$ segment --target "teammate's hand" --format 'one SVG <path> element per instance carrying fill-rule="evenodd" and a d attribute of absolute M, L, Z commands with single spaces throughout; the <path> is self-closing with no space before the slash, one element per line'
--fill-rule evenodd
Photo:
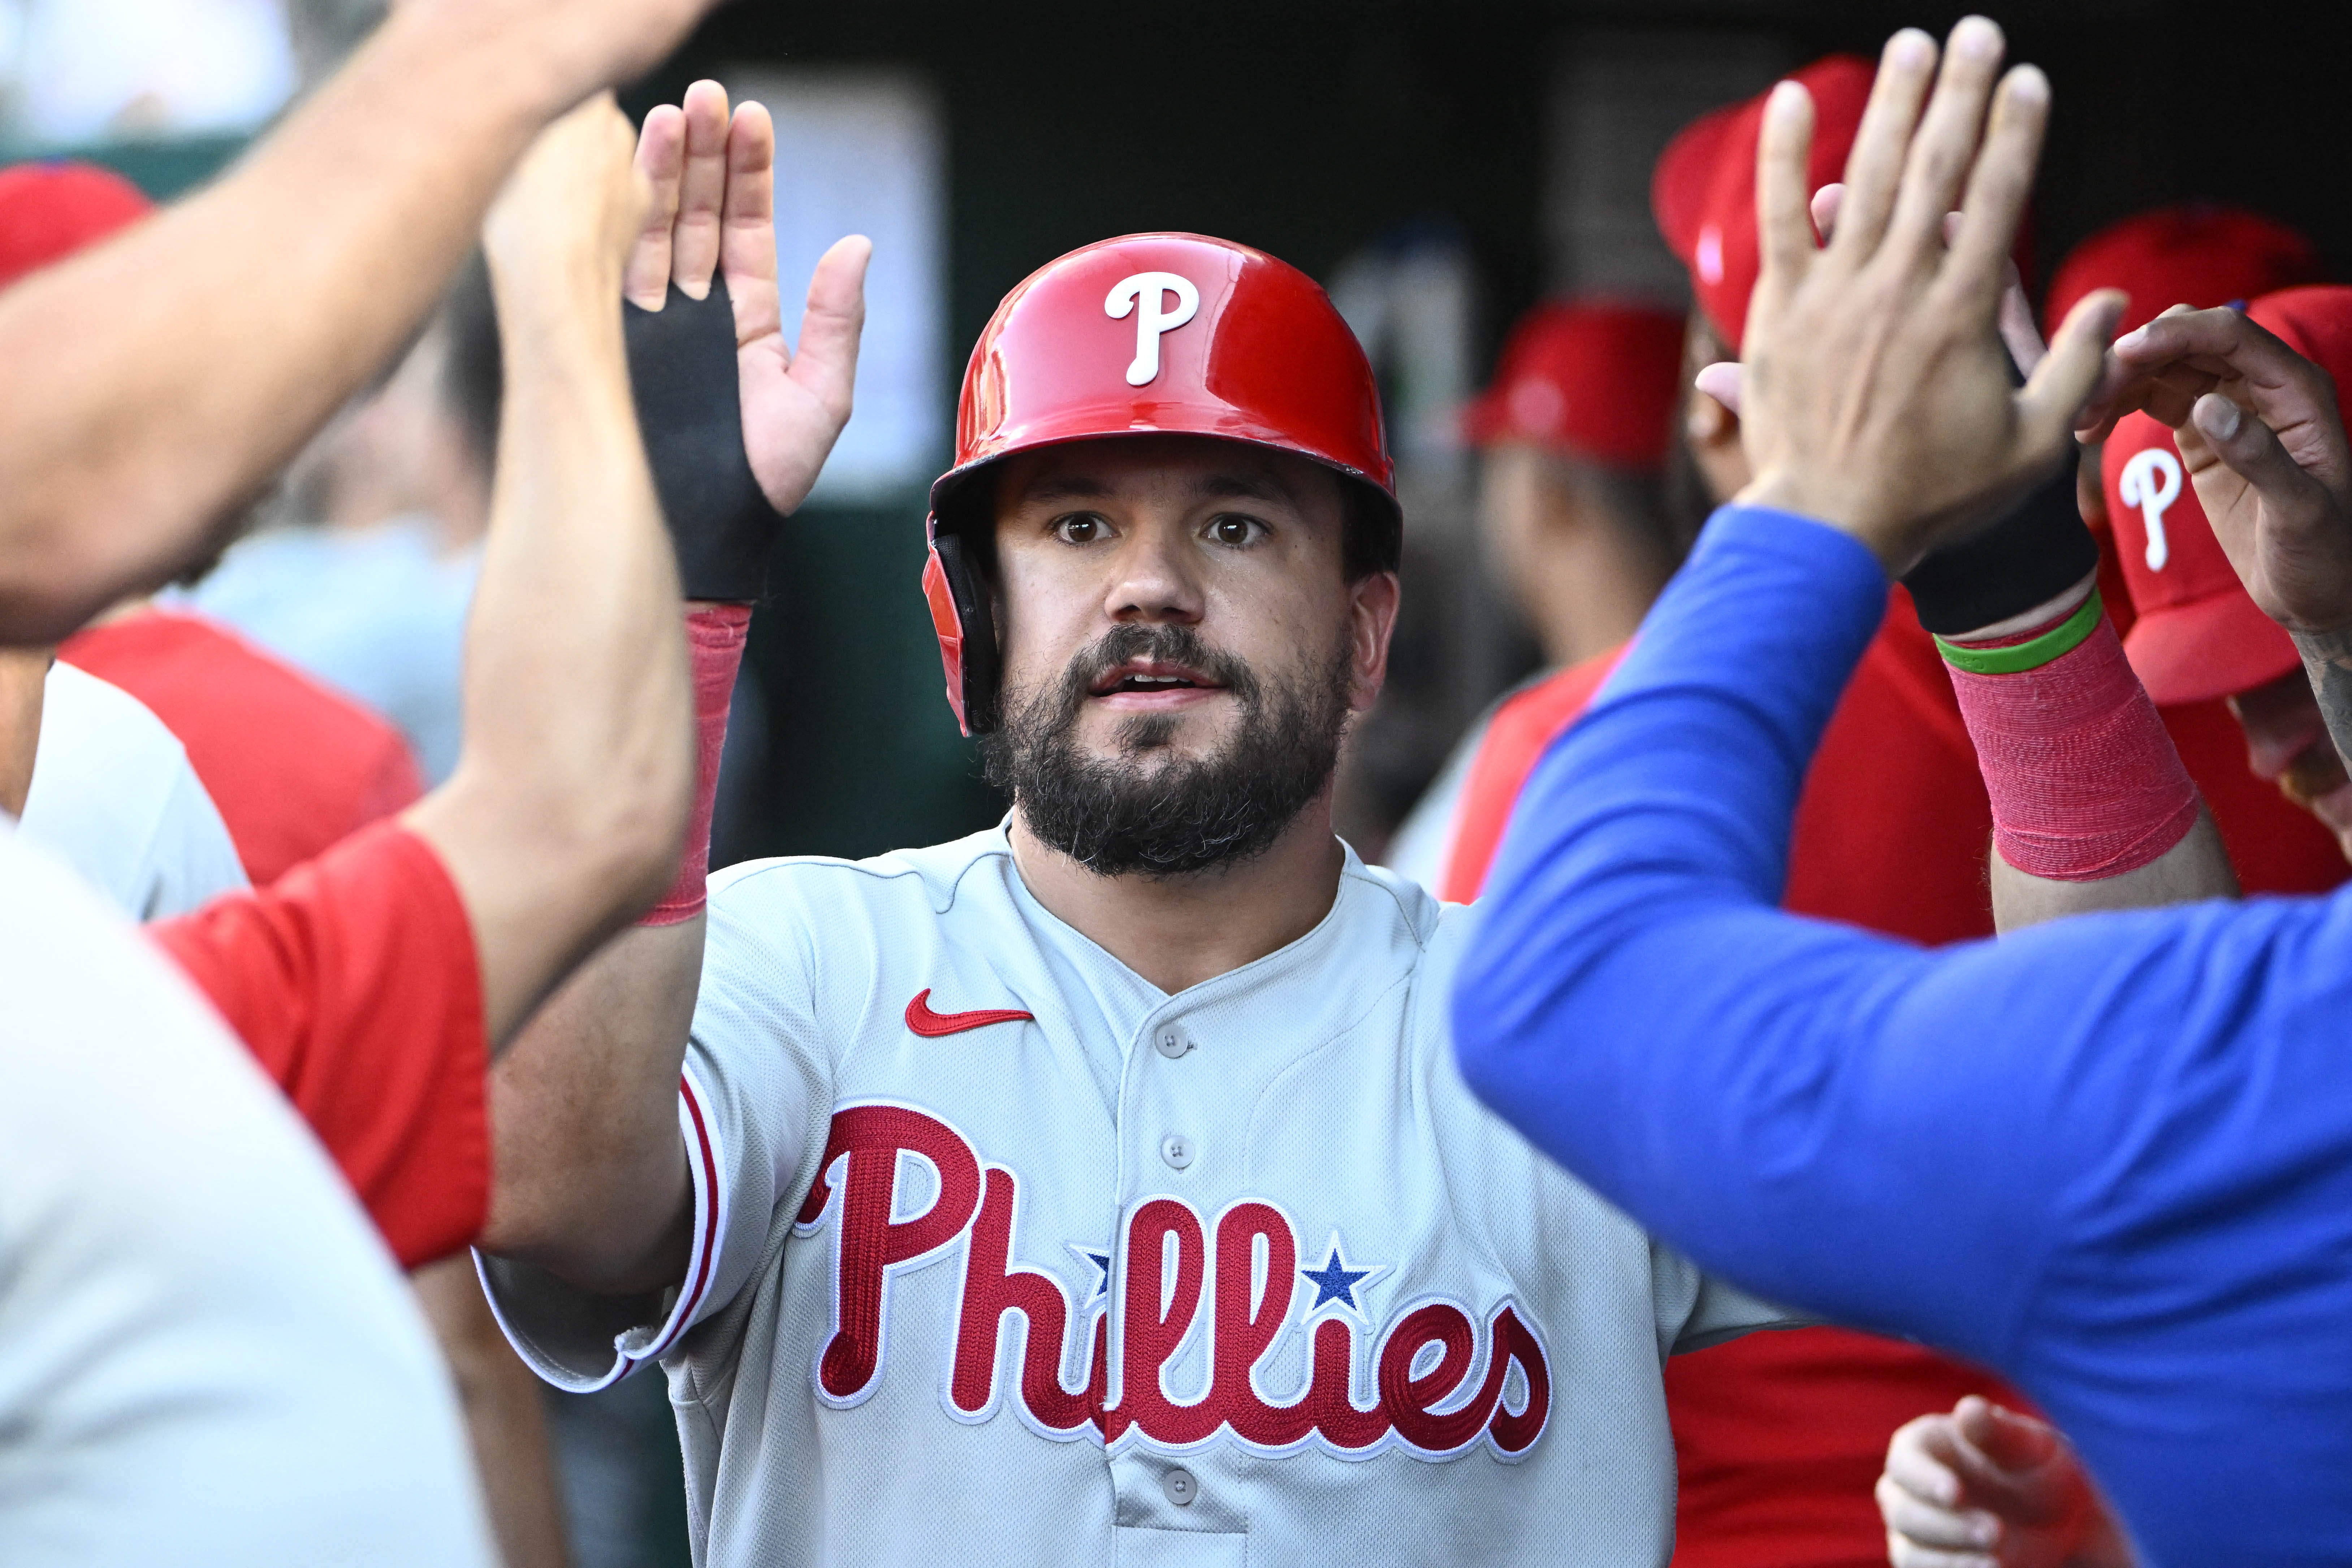
<path fill-rule="evenodd" d="M 1998 320 L 2000 336 L 2021 374 L 2030 375 L 2048 353 L 2023 288 L 2021 275 L 2012 257 L 2007 264 Z M 1694 385 L 1737 414 L 1740 412 L 1741 382 L 1738 361 L 1722 361 L 1701 368 Z M 1842 181 L 1822 186 L 1811 199 L 1809 211 L 1823 242 L 1833 236 L 1845 190 Z M 1956 212 L 1946 214 L 1944 238 L 1948 246 L 1957 238 L 1961 214 Z"/>
<path fill-rule="evenodd" d="M 2174 428 L 2179 450 L 2218 538 L 2256 603 L 2291 631 L 2321 634 L 2352 628 L 2352 457 L 2331 376 L 2235 308 L 2193 310 L 2178 307 L 2116 342 L 2106 381 L 2085 417 L 2091 433 L 2103 438 L 2121 414 L 2139 407 Z"/>
<path fill-rule="evenodd" d="M 861 235 L 837 241 L 819 262 L 811 281 L 795 354 L 782 339 L 773 214 L 773 129 L 764 107 L 747 103 L 730 116 L 726 92 L 715 82 L 700 81 L 689 88 L 681 107 L 664 105 L 648 113 L 635 160 L 654 193 L 626 271 L 626 298 L 647 310 L 660 310 L 672 282 L 691 298 L 707 298 L 714 273 L 723 271 L 734 314 L 745 445 L 755 477 L 776 512 L 789 515 L 803 501 L 850 413 L 858 341 L 864 319 L 863 280 L 872 246 Z"/>
<path fill-rule="evenodd" d="M 482 234 L 502 313 L 545 309 L 556 312 L 605 311 L 649 203 L 649 192 L 631 162 L 632 130 L 609 92 L 604 91 L 551 123 L 528 149 L 488 213 Z"/>
<path fill-rule="evenodd" d="M 602 89 L 636 78 L 667 55 L 718 0 L 394 0 L 393 9 L 404 24 L 446 29 L 499 60 L 501 69 L 525 75 L 553 111 Z"/>
<path fill-rule="evenodd" d="M 2012 389 L 1998 328 L 2009 258 L 2047 120 L 2049 85 L 2033 67 L 2017 67 L 1998 82 L 2003 36 L 1990 20 L 1970 16 L 1955 27 L 1937 78 L 1937 50 L 1927 36 L 1909 29 L 1890 39 L 1856 140 L 1834 235 L 1816 245 L 1804 180 L 1813 110 L 1801 86 L 1783 82 L 1768 103 L 1759 150 L 1758 200 L 1763 267 L 1749 312 L 1741 392 L 1744 440 L 1756 478 L 1740 498 L 1814 517 L 1855 535 L 1896 575 L 1935 545 L 1996 513 L 2047 475 L 2069 449 L 2069 430 L 2098 376 L 2102 348 L 2123 298 L 2106 291 L 2080 305 L 2022 391 Z M 1957 206 L 1962 217 L 1948 246 L 1944 216 Z"/>
<path fill-rule="evenodd" d="M 1909 1422 L 1894 1435 L 1876 1491 L 1893 1568 L 2131 1568 L 2133 1559 L 2067 1442 L 2053 1427 L 1970 1396 L 1948 1415 L 1932 1415 Z"/>

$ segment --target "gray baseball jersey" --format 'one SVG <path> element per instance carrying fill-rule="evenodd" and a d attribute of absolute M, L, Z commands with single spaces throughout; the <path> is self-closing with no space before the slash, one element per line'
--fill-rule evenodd
<path fill-rule="evenodd" d="M 1454 1071 L 1446 998 L 1466 915 L 1349 855 L 1329 916 L 1285 949 L 1171 997 L 1046 911 L 1024 886 L 1002 831 L 867 862 L 765 861 L 713 878 L 709 936 L 680 1108 L 696 1186 L 696 1241 L 684 1286 L 658 1299 L 592 1298 L 526 1266 L 491 1260 L 485 1274 L 515 1344 L 552 1382 L 588 1389 L 656 1356 L 667 1366 L 683 1441 L 698 1563 L 1213 1564 L 1336 1561 L 1654 1564 L 1670 1555 L 1675 1473 L 1659 1373 L 1664 1357 L 1785 1316 L 1702 1275 L 1537 1153 L 1474 1100 Z"/>

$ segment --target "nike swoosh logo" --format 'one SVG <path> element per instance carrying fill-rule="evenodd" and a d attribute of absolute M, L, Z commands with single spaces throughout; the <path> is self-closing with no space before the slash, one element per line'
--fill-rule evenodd
<path fill-rule="evenodd" d="M 928 1004 L 932 990 L 927 987 L 908 1002 L 904 1018 L 908 1029 L 919 1036 L 937 1038 L 1010 1021 L 1034 1021 L 1033 1013 L 1017 1009 L 982 1009 L 943 1013 L 932 1010 Z"/>

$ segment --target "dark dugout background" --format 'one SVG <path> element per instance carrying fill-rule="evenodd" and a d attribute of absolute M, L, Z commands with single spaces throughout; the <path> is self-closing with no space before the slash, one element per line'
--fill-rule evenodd
<path fill-rule="evenodd" d="M 1478 371 L 1516 313 L 1559 284 L 1559 122 L 1578 55 L 1634 51 L 1651 63 L 1687 48 L 1695 77 L 1760 76 L 1837 48 L 1871 54 L 1898 25 L 1946 29 L 1965 8 L 1877 3 L 1610 5 L 1197 0 L 1182 5 L 996 5 L 894 0 L 831 7 L 747 0 L 717 13 L 662 76 L 630 97 L 635 109 L 700 75 L 756 62 L 912 64 L 936 81 L 948 110 L 950 339 L 956 371 L 1001 294 L 1045 260 L 1090 240 L 1149 227 L 1198 230 L 1255 244 L 1325 279 L 1342 257 L 1407 225 L 1446 225 L 1466 240 L 1480 286 Z M 2300 225 L 2318 240 L 2340 277 L 2352 257 L 2340 83 L 2347 57 L 2334 7 L 2129 3 L 2045 4 L 1999 11 L 2018 58 L 2041 63 L 2055 82 L 2056 111 L 2034 219 L 2039 273 L 2090 230 L 2152 204 L 2194 198 L 2245 203 Z M 806 511 L 791 525 L 754 643 L 774 721 L 764 779 L 731 852 L 863 854 L 970 831 L 1002 810 L 950 719 L 919 595 L 921 496 L 872 509 Z M 1645 187 L 1648 147 L 1625 147 L 1626 179 Z M 1433 762 L 1408 761 L 1402 789 Z"/>

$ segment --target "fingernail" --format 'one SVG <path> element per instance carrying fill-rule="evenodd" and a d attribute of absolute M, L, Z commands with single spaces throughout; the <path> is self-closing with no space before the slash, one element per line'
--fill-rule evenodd
<path fill-rule="evenodd" d="M 1989 57 L 2000 52 L 2002 41 L 2001 30 L 1990 19 L 1980 16 L 1971 16 L 1962 19 L 1955 27 L 1951 36 L 1951 48 L 1968 57 L 1979 59 Z"/>
<path fill-rule="evenodd" d="M 1934 41 L 1927 33 L 1916 28 L 1903 28 L 1890 39 L 1887 53 L 1887 63 L 1907 68 L 1922 66 L 1932 60 L 1935 48 Z"/>
<path fill-rule="evenodd" d="M 2207 435 L 2215 441 L 2227 442 L 2237 434 L 2242 422 L 2242 412 L 2233 402 L 2218 394 L 2207 393 L 2193 412 L 2199 415 L 2198 423 Z"/>
<path fill-rule="evenodd" d="M 2147 328 L 2144 326 L 2134 329 L 2116 340 L 2113 346 L 2117 351 L 2127 352 L 2135 351 L 2146 344 L 2147 334 Z"/>
<path fill-rule="evenodd" d="M 1768 103 L 1769 111 L 1777 116 L 1784 117 L 1799 111 L 1810 95 L 1801 84 L 1792 80 L 1783 80 L 1775 86 Z"/>
<path fill-rule="evenodd" d="M 2010 73 L 2008 79 L 2008 92 L 2012 100 L 2023 104 L 2046 103 L 2050 95 L 2050 87 L 2046 77 L 2036 66 L 2025 65 L 2017 68 Z"/>

